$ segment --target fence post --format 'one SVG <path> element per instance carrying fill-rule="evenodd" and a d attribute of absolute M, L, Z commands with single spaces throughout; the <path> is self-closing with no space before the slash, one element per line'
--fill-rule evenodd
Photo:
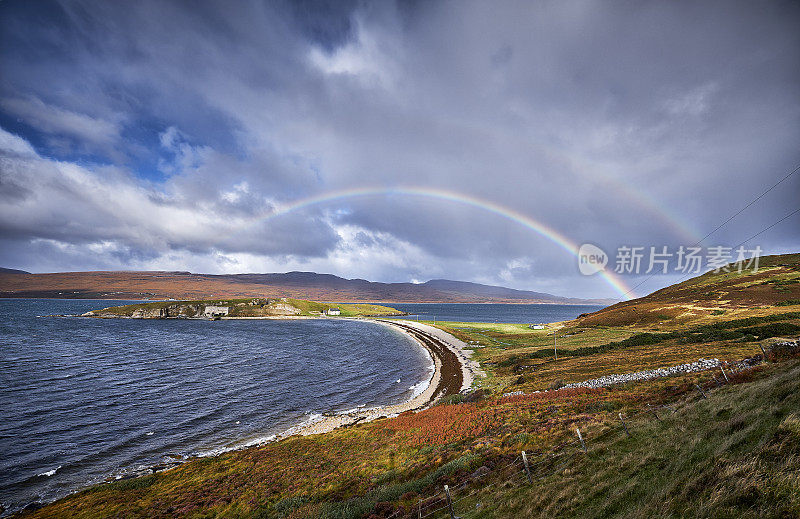
<path fill-rule="evenodd" d="M 723 367 L 721 365 L 720 368 L 725 379 L 726 383 L 730 383 L 729 377 L 727 375 Z"/>
<path fill-rule="evenodd" d="M 528 461 L 527 456 L 525 451 L 522 451 L 522 458 L 524 465 L 524 467 L 529 484 L 533 483 Z"/>
<path fill-rule="evenodd" d="M 704 399 L 707 399 L 706 393 L 703 390 L 697 383 L 695 386 L 700 393 Z"/>
<path fill-rule="evenodd" d="M 579 428 L 576 428 L 576 432 L 581 444 L 582 448 L 585 453 L 587 452 L 587 448 Z"/>
<path fill-rule="evenodd" d="M 625 432 L 628 437 L 630 437 L 631 436 L 626 424 L 625 420 L 624 420 L 621 411 L 618 415 L 621 421 Z"/>
<path fill-rule="evenodd" d="M 418 505 L 418 519 L 422 519 L 422 499 L 420 498 Z"/>
<path fill-rule="evenodd" d="M 554 334 L 554 350 L 555 360 L 558 360 L 557 351 L 557 342 L 556 335 L 557 337 L 557 333 L 554 329 L 553 336 Z"/>
<path fill-rule="evenodd" d="M 451 496 L 450 493 L 449 487 L 448 485 L 444 485 L 444 490 L 445 490 L 448 508 L 451 519 L 456 519 L 453 509 Z"/>
<path fill-rule="evenodd" d="M 661 419 L 658 415 L 656 410 L 649 404 L 648 403 L 648 407 L 650 411 L 655 417 L 658 421 L 661 421 Z"/>

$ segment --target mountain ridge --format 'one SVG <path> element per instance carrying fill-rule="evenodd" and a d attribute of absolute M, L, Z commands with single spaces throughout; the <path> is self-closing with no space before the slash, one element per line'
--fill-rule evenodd
<path fill-rule="evenodd" d="M 0 297 L 29 297 L 127 299 L 198 299 L 220 297 L 249 297 L 254 296 L 291 297 L 340 302 L 380 302 L 527 303 L 562 304 L 612 304 L 616 300 L 571 298 L 540 292 L 522 290 L 464 281 L 436 279 L 420 283 L 401 282 L 385 283 L 356 278 L 350 279 L 330 274 L 301 271 L 281 273 L 203 274 L 182 271 L 103 271 L 30 274 L 2 270 L 0 274 Z"/>

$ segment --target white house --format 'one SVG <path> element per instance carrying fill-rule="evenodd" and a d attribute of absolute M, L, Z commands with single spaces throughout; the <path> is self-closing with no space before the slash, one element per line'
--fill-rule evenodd
<path fill-rule="evenodd" d="M 341 314 L 341 312 L 339 308 L 329 308 L 328 310 L 327 308 L 326 314 L 330 316 L 337 316 Z"/>
<path fill-rule="evenodd" d="M 205 317 L 210 317 L 227 316 L 229 313 L 229 307 L 227 306 L 205 305 L 203 313 Z"/>
<path fill-rule="evenodd" d="M 540 330 L 545 329 L 545 325 L 541 324 L 534 324 L 530 325 L 530 328 L 536 330 Z"/>

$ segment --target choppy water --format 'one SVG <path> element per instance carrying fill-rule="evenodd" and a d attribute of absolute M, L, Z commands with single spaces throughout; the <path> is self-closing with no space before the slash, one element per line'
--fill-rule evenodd
<path fill-rule="evenodd" d="M 105 478 L 159 463 L 171 455 L 204 454 L 257 442 L 320 413 L 340 412 L 360 406 L 372 407 L 406 400 L 430 377 L 431 360 L 410 338 L 398 331 L 375 323 L 331 320 L 257 321 L 132 320 L 38 317 L 49 314 L 73 314 L 108 305 L 108 301 L 64 300 L 0 300 L 0 502 L 9 510 L 37 501 L 48 501 Z"/>
<path fill-rule="evenodd" d="M 589 305 L 522 304 L 472 304 L 450 303 L 393 303 L 388 306 L 413 314 L 410 318 L 418 317 L 422 320 L 429 320 L 467 322 L 531 323 L 545 323 L 573 319 L 582 313 L 590 313 L 603 308 L 603 306 Z"/>

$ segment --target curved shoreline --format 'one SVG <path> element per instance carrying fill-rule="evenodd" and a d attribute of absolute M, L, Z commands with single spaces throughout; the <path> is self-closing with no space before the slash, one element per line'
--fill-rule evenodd
<path fill-rule="evenodd" d="M 427 351 L 434 363 L 434 370 L 425 389 L 417 395 L 403 402 L 331 415 L 326 415 L 317 420 L 301 423 L 282 432 L 253 442 L 245 443 L 230 448 L 214 449 L 203 455 L 190 457 L 180 460 L 166 461 L 159 464 L 141 468 L 117 477 L 109 477 L 100 485 L 122 479 L 134 478 L 167 471 L 198 459 L 215 456 L 232 451 L 238 451 L 256 448 L 294 436 L 303 436 L 326 433 L 342 427 L 346 427 L 379 419 L 394 417 L 404 412 L 422 410 L 431 406 L 443 397 L 459 393 L 470 388 L 476 374 L 475 368 L 468 359 L 470 351 L 465 353 L 461 346 L 468 346 L 444 331 L 407 321 L 386 320 L 379 318 L 339 318 L 341 319 L 364 320 L 395 328 L 409 336 L 421 347 Z M 87 487 L 76 488 L 67 495 L 79 492 L 94 485 Z M 319 317 L 304 317 L 300 319 L 319 319 Z M 441 333 L 430 332 L 437 330 Z"/>
<path fill-rule="evenodd" d="M 296 435 L 304 436 L 329 432 L 339 428 L 372 421 L 377 419 L 394 417 L 404 412 L 421 410 L 429 407 L 445 396 L 456 394 L 469 389 L 477 373 L 468 358 L 469 354 L 464 351 L 456 338 L 437 329 L 443 335 L 432 333 L 416 323 L 372 318 L 358 318 L 358 320 L 366 320 L 395 328 L 408 335 L 430 355 L 434 363 L 434 371 L 425 390 L 419 394 L 404 402 L 333 415 L 326 415 L 317 420 L 299 424 L 276 436 L 274 442 Z"/>

